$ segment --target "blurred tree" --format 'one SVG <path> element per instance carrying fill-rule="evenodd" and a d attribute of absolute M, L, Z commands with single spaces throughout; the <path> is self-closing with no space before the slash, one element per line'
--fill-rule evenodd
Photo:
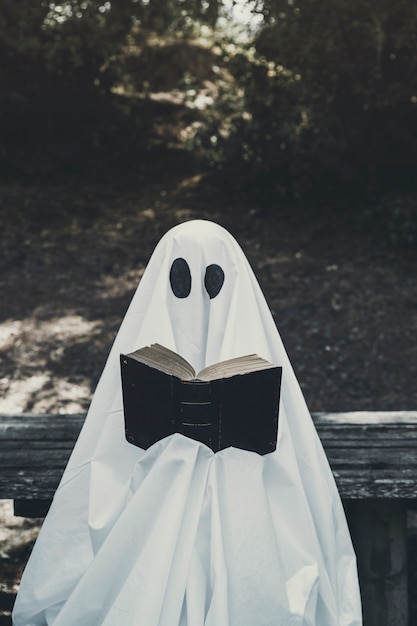
<path fill-rule="evenodd" d="M 214 42 L 223 45 L 224 55 L 218 62 L 229 70 L 230 80 L 218 81 L 216 103 L 197 128 L 193 144 L 213 165 L 245 181 L 267 197 L 281 192 L 299 196 L 325 190 L 338 192 L 342 183 L 348 191 L 409 184 L 417 179 L 417 16 L 414 0 L 258 0 L 248 1 L 244 6 L 263 17 L 256 30 L 248 30 L 246 38 L 227 42 L 215 28 L 219 15 L 224 14 L 223 0 L 85 0 L 64 0 L 52 3 L 46 0 L 3 0 L 0 6 L 0 51 L 3 61 L 0 71 L 0 130 L 3 140 L 0 150 L 0 162 L 17 164 L 35 145 L 55 143 L 51 159 L 55 161 L 57 153 L 72 161 L 88 149 L 118 151 L 145 141 L 150 128 L 142 101 L 117 97 L 113 88 L 127 78 L 137 91 L 147 92 L 145 73 L 155 77 L 155 83 L 172 89 L 183 79 L 177 66 L 193 54 L 196 66 L 195 48 L 178 46 L 205 24 L 210 26 Z M 146 50 L 150 34 L 171 41 L 170 46 Z M 140 64 L 150 66 L 146 73 L 140 70 Z"/>
<path fill-rule="evenodd" d="M 0 50 L 4 62 L 0 71 L 2 93 L 12 88 L 22 91 L 44 87 L 43 82 L 48 75 L 69 90 L 83 91 L 102 84 L 107 89 L 111 84 L 111 80 L 103 80 L 116 55 L 120 53 L 126 41 L 126 35 L 134 24 L 147 32 L 151 30 L 163 34 L 167 32 L 185 33 L 197 22 L 214 25 L 217 19 L 219 0 L 168 0 L 162 4 L 159 0 L 119 0 L 112 2 L 105 0 L 66 0 L 54 2 L 43 0 L 3 0 L 0 7 Z"/>
<path fill-rule="evenodd" d="M 297 94 L 299 121 L 294 128 L 290 143 L 294 152 L 293 175 L 307 178 L 302 184 L 314 183 L 316 178 L 322 185 L 328 177 L 362 187 L 363 183 L 379 184 L 383 181 L 401 179 L 415 163 L 417 155 L 414 138 L 417 127 L 417 14 L 413 0 L 403 0 L 393 3 L 388 0 L 277 0 L 266 0 L 262 5 L 266 23 L 256 40 L 256 53 L 291 72 L 290 89 Z M 271 77 L 272 82 L 282 80 L 279 76 Z M 279 107 L 279 101 L 272 104 Z"/>
<path fill-rule="evenodd" d="M 221 146 L 227 162 L 235 172 L 243 169 L 255 188 L 264 188 L 273 194 L 282 191 L 303 195 L 319 189 L 321 193 L 343 183 L 349 189 L 373 188 L 382 184 L 407 184 L 417 180 L 417 71 L 417 13 L 414 0 L 325 0 L 257 0 L 254 9 L 263 16 L 262 25 L 245 51 L 232 56 L 230 66 L 239 86 L 245 91 L 240 117 L 236 116 L 227 137 L 217 131 L 216 147 Z M 212 138 L 217 129 L 211 127 L 209 133 Z"/>
<path fill-rule="evenodd" d="M 0 131 L 2 135 L 0 161 L 9 174 L 16 165 L 19 170 L 29 154 L 36 153 L 31 162 L 37 161 L 41 146 L 45 146 L 44 155 L 53 144 L 48 163 L 61 159 L 73 161 L 88 149 L 100 150 L 106 147 L 110 150 L 140 144 L 149 128 L 147 117 L 135 114 L 135 120 L 131 115 L 132 110 L 139 112 L 140 105 L 137 101 L 128 106 L 111 93 L 111 88 L 120 80 L 123 67 L 122 57 L 126 54 L 126 39 L 133 26 L 138 34 L 152 30 L 162 34 L 169 32 L 186 34 L 197 21 L 213 24 L 217 20 L 218 0 L 168 0 L 162 3 L 157 0 L 66 0 L 51 2 L 44 0 L 4 0 L 0 5 L 0 52 L 3 61 L 0 71 Z M 47 158 L 41 161 L 48 169 Z"/>

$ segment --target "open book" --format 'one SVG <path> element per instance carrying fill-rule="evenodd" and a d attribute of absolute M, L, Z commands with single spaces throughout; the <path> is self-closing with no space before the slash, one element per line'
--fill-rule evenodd
<path fill-rule="evenodd" d="M 158 344 L 153 344 L 120 357 L 126 433 L 127 441 L 145 449 L 161 439 L 176 432 L 200 441 L 215 451 L 232 446 L 264 454 L 271 452 L 276 448 L 280 391 L 282 368 L 274 365 L 257 355 L 246 355 L 213 364 L 196 373 L 190 364 L 178 354 Z"/>
<path fill-rule="evenodd" d="M 197 374 L 192 367 L 185 359 L 175 352 L 159 344 L 155 343 L 150 346 L 146 346 L 127 355 L 127 357 L 134 359 L 151 367 L 175 376 L 185 381 L 191 380 L 208 381 L 216 379 L 228 377 L 274 367 L 271 363 L 255 354 L 242 356 L 226 360 L 206 367 Z"/>

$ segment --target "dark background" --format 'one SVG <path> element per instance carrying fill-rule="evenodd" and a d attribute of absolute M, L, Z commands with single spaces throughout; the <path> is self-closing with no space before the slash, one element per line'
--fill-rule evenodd
<path fill-rule="evenodd" d="M 37 0 L 2 0 L 0 11 L 0 302 L 0 413 L 86 411 L 113 338 L 154 247 L 166 229 L 186 219 L 207 217 L 225 225 L 240 242 L 260 281 L 312 411 L 414 410 L 417 403 L 417 285 L 417 17 L 414 0 L 278 0 L 237 4 L 233 21 L 222 3 L 206 0 L 133 0 L 50 3 Z M 6 620 L 20 572 L 38 526 L 27 521 L 17 524 L 6 505 L 2 508 L 1 565 L 7 573 L 0 586 L 0 610 Z M 410 547 L 415 550 L 415 532 L 410 516 Z"/>

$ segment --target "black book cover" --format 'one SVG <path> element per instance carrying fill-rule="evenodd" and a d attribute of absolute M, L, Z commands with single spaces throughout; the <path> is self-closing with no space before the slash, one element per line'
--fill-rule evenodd
<path fill-rule="evenodd" d="M 126 435 L 128 442 L 146 449 L 164 437 L 177 432 L 203 443 L 215 452 L 231 446 L 263 454 L 271 453 L 276 449 L 280 392 L 282 368 L 271 364 L 269 368 L 203 381 L 197 379 L 183 380 L 177 376 L 136 360 L 133 355 L 121 355 L 121 369 Z"/>

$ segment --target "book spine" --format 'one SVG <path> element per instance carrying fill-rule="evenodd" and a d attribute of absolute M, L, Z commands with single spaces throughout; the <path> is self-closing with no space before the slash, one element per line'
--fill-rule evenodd
<path fill-rule="evenodd" d="M 218 424 L 219 398 L 216 392 L 216 386 L 212 382 L 194 381 L 181 381 L 173 377 L 173 390 L 175 425 L 175 430 L 186 436 L 198 441 L 206 445 L 215 451 L 218 451 Z"/>

